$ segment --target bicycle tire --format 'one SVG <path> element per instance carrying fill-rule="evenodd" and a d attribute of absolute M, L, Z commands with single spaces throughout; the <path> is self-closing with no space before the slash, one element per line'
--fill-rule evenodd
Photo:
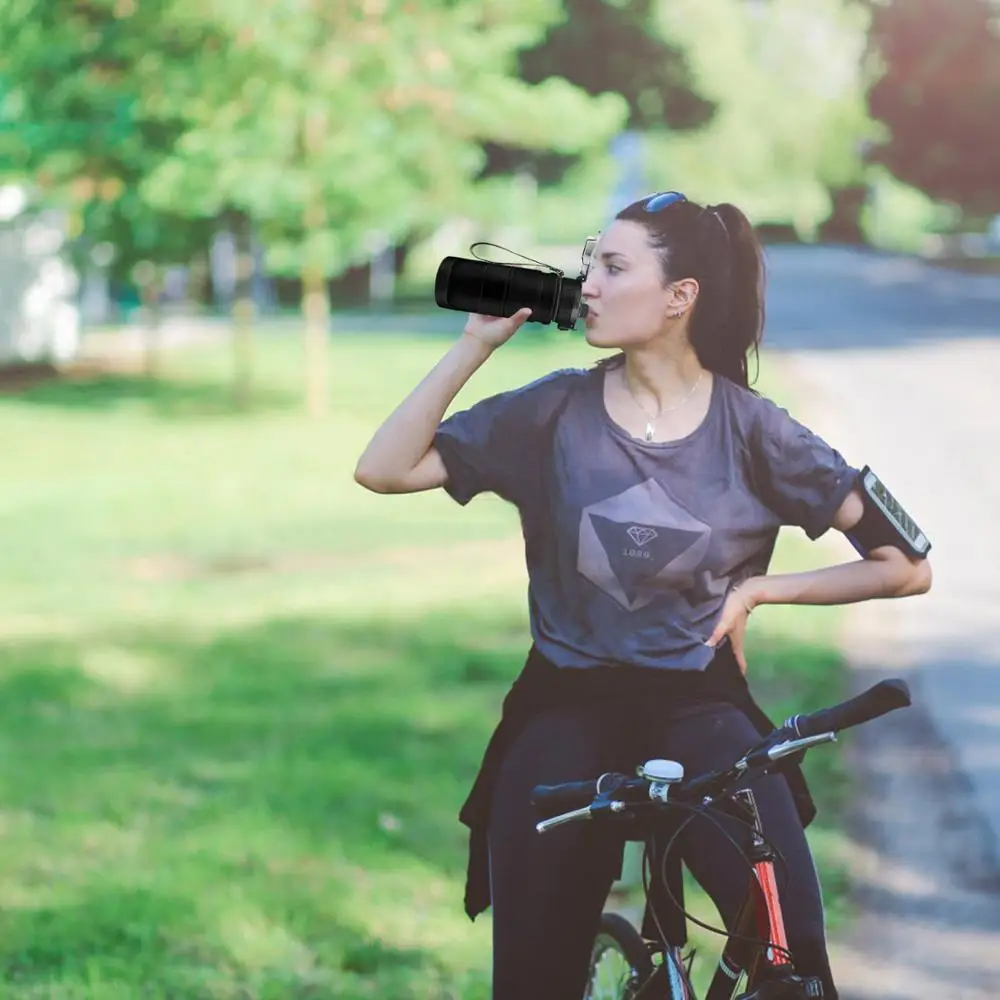
<path fill-rule="evenodd" d="M 606 912 L 602 914 L 592 952 L 584 1000 L 631 1000 L 640 986 L 653 974 L 654 967 L 648 947 L 632 923 L 618 913 Z M 609 957 L 613 961 L 611 965 L 605 964 Z"/>

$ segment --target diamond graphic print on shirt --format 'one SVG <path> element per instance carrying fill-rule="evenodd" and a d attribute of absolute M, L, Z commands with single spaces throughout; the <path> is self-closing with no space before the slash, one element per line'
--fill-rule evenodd
<path fill-rule="evenodd" d="M 707 550 L 712 535 L 709 526 L 697 519 L 670 497 L 657 481 L 650 479 L 618 495 L 592 505 L 582 512 L 579 535 L 578 571 L 624 608 L 631 611 L 647 606 L 659 595 L 688 587 Z"/>
<path fill-rule="evenodd" d="M 654 529 L 647 527 L 633 525 L 633 526 L 627 529 L 627 533 L 636 545 L 642 547 L 657 537 L 657 533 Z"/>

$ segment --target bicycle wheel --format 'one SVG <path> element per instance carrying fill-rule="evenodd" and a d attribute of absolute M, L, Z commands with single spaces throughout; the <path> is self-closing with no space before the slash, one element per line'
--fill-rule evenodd
<path fill-rule="evenodd" d="M 638 988 L 653 972 L 653 963 L 648 949 L 640 934 L 628 920 L 616 913 L 603 913 L 592 952 L 588 982 L 584 1000 L 631 1000 Z"/>

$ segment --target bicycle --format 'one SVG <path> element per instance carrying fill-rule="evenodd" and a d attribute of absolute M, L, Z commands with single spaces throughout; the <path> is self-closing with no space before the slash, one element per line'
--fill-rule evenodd
<path fill-rule="evenodd" d="M 748 891 L 742 908 L 730 932 L 708 927 L 727 939 L 704 1000 L 823 1000 L 821 980 L 798 975 L 787 941 L 774 868 L 777 856 L 762 833 L 756 801 L 748 782 L 779 769 L 779 763 L 800 763 L 808 749 L 837 740 L 837 733 L 912 704 L 909 689 L 904 680 L 885 680 L 852 699 L 807 715 L 795 715 L 742 755 L 731 767 L 685 780 L 682 764 L 667 760 L 649 760 L 637 768 L 637 778 L 610 772 L 595 780 L 535 787 L 531 799 L 538 815 L 547 816 L 535 825 L 540 834 L 577 821 L 620 822 L 633 825 L 629 839 L 644 842 L 643 885 L 649 900 L 654 837 L 649 821 L 672 811 L 687 811 L 687 821 L 717 811 L 737 821 L 745 832 L 745 856 L 749 866 Z M 630 921 L 615 913 L 605 912 L 593 947 L 586 1000 L 697 1000 L 690 976 L 694 955 L 683 956 L 687 920 L 693 920 L 669 886 L 668 864 L 680 872 L 680 862 L 672 848 L 685 823 L 681 823 L 662 852 L 661 878 L 680 918 L 665 923 L 653 912 L 658 937 L 642 935 Z M 609 957 L 623 966 L 605 985 Z"/>

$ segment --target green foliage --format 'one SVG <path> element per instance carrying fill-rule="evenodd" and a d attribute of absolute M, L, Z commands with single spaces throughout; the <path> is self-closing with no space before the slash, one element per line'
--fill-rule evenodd
<path fill-rule="evenodd" d="M 620 128 L 628 109 L 614 93 L 592 97 L 560 78 L 532 86 L 514 76 L 516 51 L 536 41 L 560 12 L 555 0 L 456 4 L 371 0 L 334 4 L 304 2 L 293 9 L 283 0 L 252 5 L 226 0 L 93 1 L 82 6 L 66 0 L 0 0 L 0 78 L 6 80 L 1 156 L 15 170 L 71 201 L 96 239 L 128 233 L 140 252 L 184 252 L 161 245 L 186 229 L 180 219 L 210 219 L 228 211 L 250 215 L 270 251 L 272 269 L 298 272 L 307 260 L 333 275 L 366 255 L 373 230 L 393 240 L 433 228 L 450 215 L 479 213 L 499 199 L 511 208 L 510 183 L 476 187 L 487 143 L 506 143 L 570 155 L 598 147 Z"/>
<path fill-rule="evenodd" d="M 533 83 L 554 75 L 562 76 L 594 95 L 611 92 L 621 94 L 629 105 L 628 129 L 643 129 L 664 126 L 683 130 L 707 123 L 716 107 L 693 91 L 684 51 L 654 30 L 654 0 L 626 3 L 615 0 L 564 0 L 564 18 L 540 44 L 520 55 L 521 76 Z"/>
<path fill-rule="evenodd" d="M 118 246 L 112 277 L 125 277 L 137 260 L 184 261 L 205 244 L 217 219 L 249 217 L 276 273 L 337 275 L 368 261 L 373 243 L 413 245 L 455 219 L 524 247 L 540 243 L 575 245 L 603 226 L 615 174 L 608 141 L 623 128 L 645 129 L 647 188 L 681 187 L 697 199 L 735 201 L 757 222 L 791 223 L 807 239 L 851 229 L 860 210 L 864 232 L 885 246 L 913 248 L 944 216 L 933 201 L 953 202 L 979 217 L 1000 209 L 1000 145 L 992 119 L 1000 94 L 1000 41 L 995 0 L 639 0 L 344 0 L 339 3 L 224 0 L 0 0 L 0 175 L 29 179 L 47 202 L 65 205 L 81 252 L 104 240 Z"/>
<path fill-rule="evenodd" d="M 830 209 L 829 190 L 864 181 L 863 144 L 874 132 L 865 110 L 860 58 L 865 46 L 866 12 L 837 0 L 775 0 L 762 4 L 731 0 L 673 0 L 659 4 L 661 32 L 685 46 L 697 91 L 718 104 L 719 111 L 707 128 L 688 134 L 663 134 L 650 138 L 647 169 L 651 188 L 682 187 L 692 196 L 717 201 L 724 197 L 741 205 L 755 221 L 791 221 L 806 235 L 811 235 Z"/>
<path fill-rule="evenodd" d="M 869 240 L 875 245 L 902 253 L 923 253 L 927 248 L 927 240 L 935 234 L 954 228 L 958 220 L 956 210 L 951 206 L 934 201 L 923 192 L 898 180 L 886 168 L 876 165 L 871 168 L 871 195 L 862 215 L 862 222 Z"/>
<path fill-rule="evenodd" d="M 119 250 L 112 274 L 121 278 L 137 260 L 186 261 L 205 233 L 188 223 L 176 205 L 163 212 L 150 207 L 137 190 L 143 178 L 166 157 L 186 126 L 182 114 L 165 112 L 162 96 L 169 83 L 169 69 L 193 60 L 211 38 L 194 23 L 167 24 L 163 20 L 164 2 L 136 4 L 130 0 L 92 0 L 84 5 L 65 0 L 1 0 L 0 5 L 0 76 L 7 90 L 0 134 L 0 155 L 9 172 L 32 181 L 47 199 L 64 204 L 71 212 L 74 237 L 85 231 L 90 242 L 108 240 Z"/>
<path fill-rule="evenodd" d="M 552 78 L 563 78 L 594 96 L 611 93 L 620 94 L 628 104 L 627 128 L 639 130 L 667 126 L 680 129 L 704 125 L 716 108 L 693 91 L 684 52 L 653 29 L 653 0 L 625 3 L 614 0 L 562 0 L 563 15 L 536 44 L 521 51 L 518 62 L 520 79 L 536 84 Z M 586 169 L 579 156 L 571 156 L 555 151 L 534 151 L 517 144 L 487 144 L 484 177 L 526 170 L 544 187 L 562 184 L 570 169 Z M 556 134 L 564 125 L 556 122 L 553 130 Z"/>
<path fill-rule="evenodd" d="M 497 184 L 483 190 L 474 183 L 483 165 L 483 143 L 494 142 L 572 153 L 601 144 L 620 127 L 626 110 L 615 94 L 592 98 L 560 78 L 533 87 L 511 75 L 515 50 L 535 39 L 558 11 L 550 2 L 450 4 L 356 3 L 339 6 L 306 4 L 293 20 L 284 16 L 284 3 L 263 3 L 252 9 L 219 1 L 207 7 L 217 29 L 240 40 L 212 60 L 209 94 L 199 102 L 180 94 L 175 100 L 190 107 L 190 126 L 172 157 L 148 178 L 144 191 L 158 205 L 184 204 L 208 214 L 227 204 L 251 215 L 269 249 L 269 267 L 296 272 L 305 260 L 316 261 L 331 275 L 366 257 L 373 230 L 397 242 L 454 215 L 476 214 L 498 197 Z"/>
<path fill-rule="evenodd" d="M 1000 212 L 1000 135 L 996 126 L 1000 95 L 1000 8 L 994 0 L 895 0 L 873 4 L 871 43 L 879 75 L 870 92 L 871 113 L 888 127 L 889 136 L 873 151 L 873 159 L 887 167 L 897 177 L 937 200 L 952 202 L 978 218 Z"/>

